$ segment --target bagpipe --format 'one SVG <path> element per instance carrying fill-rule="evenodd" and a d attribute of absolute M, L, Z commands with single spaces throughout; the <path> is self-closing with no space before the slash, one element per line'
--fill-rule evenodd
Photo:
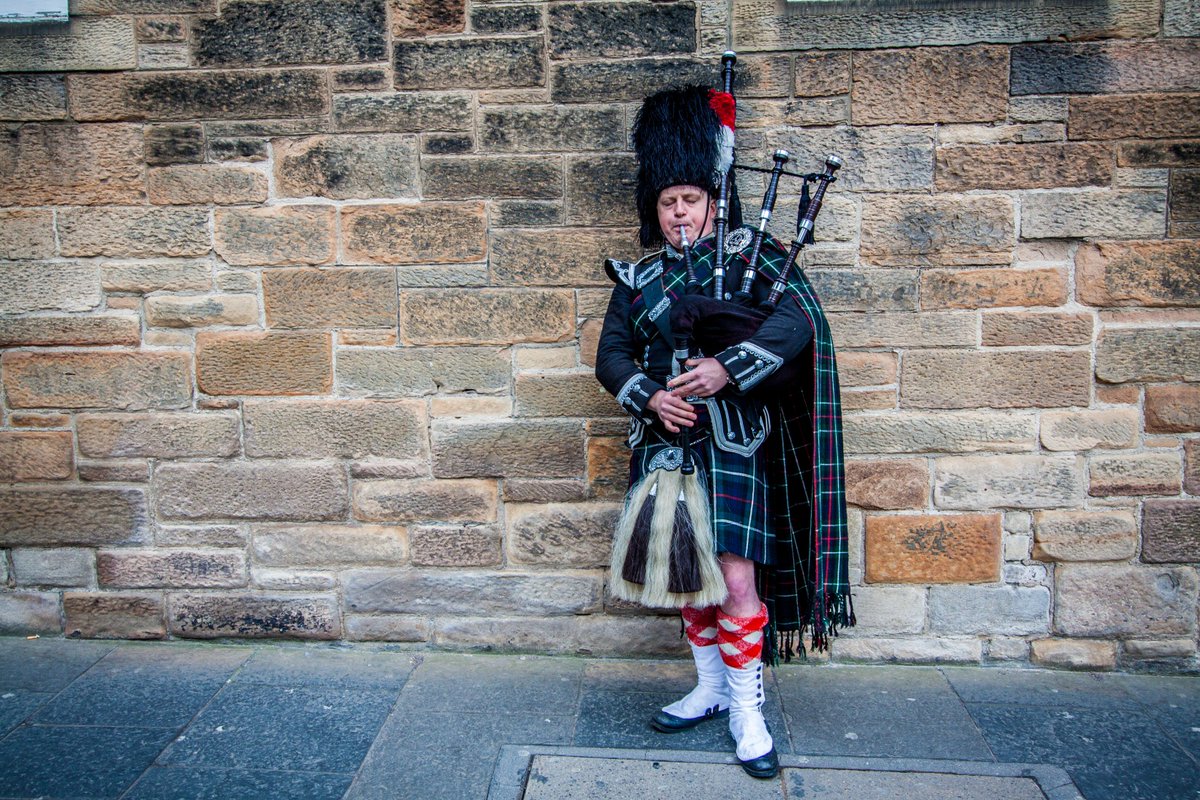
<path fill-rule="evenodd" d="M 646 114 L 653 98 L 648 99 L 635 125 L 635 144 L 640 160 L 638 199 L 644 245 L 648 243 L 647 226 L 658 222 L 646 205 L 667 185 L 709 183 L 708 175 L 720 174 L 714 223 L 715 248 L 710 297 L 697 277 L 684 227 L 680 229 L 687 281 L 682 295 L 671 304 L 670 322 L 674 351 L 673 375 L 685 370 L 685 361 L 699 354 L 711 355 L 751 338 L 780 302 L 803 247 L 813 240 L 813 228 L 825 195 L 843 161 L 830 154 L 820 174 L 797 174 L 784 169 L 791 156 L 784 150 L 775 151 L 771 170 L 735 164 L 732 133 L 734 52 L 726 52 L 722 59 L 723 94 L 709 100 L 718 116 L 728 116 L 713 137 L 711 127 L 681 119 L 680 107 L 686 102 L 666 92 L 667 98 Z M 675 443 L 651 459 L 649 474 L 630 489 L 614 536 L 610 586 L 613 596 L 655 607 L 709 606 L 723 602 L 727 590 L 716 558 L 706 478 L 696 466 L 689 429 L 683 426 Z M 726 294 L 726 237 L 735 190 L 731 175 L 734 168 L 771 174 L 737 292 Z M 776 202 L 780 178 L 785 175 L 804 180 L 796 232 L 786 258 L 764 301 L 755 303 L 753 289 L 759 275 L 758 264 Z M 799 378 L 800 365 L 782 367 L 757 385 L 755 391 L 789 390 Z M 681 160 L 663 170 L 658 178 L 647 177 L 647 161 L 664 154 Z M 644 120 L 669 131 L 647 145 L 639 133 Z M 809 197 L 808 184 L 816 182 L 816 191 Z"/>
<path fill-rule="evenodd" d="M 690 337 L 704 354 L 712 355 L 750 338 L 774 311 L 786 290 L 787 283 L 804 246 L 812 242 L 816 219 L 828 188 L 837 179 L 835 174 L 844 162 L 836 155 L 827 155 L 822 173 L 801 174 L 784 170 L 791 155 L 784 149 L 773 153 L 773 168 L 766 169 L 733 163 L 722 175 L 714 225 L 715 251 L 711 297 L 691 285 L 671 309 L 671 328 L 678 334 Z M 725 292 L 726 263 L 725 246 L 732 169 L 768 173 L 770 177 L 762 203 L 758 225 L 754 231 L 748 262 L 743 270 L 739 288 L 732 296 Z M 767 227 L 775 209 L 779 180 L 784 174 L 804 180 L 795 235 L 779 274 L 774 280 L 767 298 L 760 303 L 754 303 L 752 288 L 758 276 L 758 264 Z M 786 364 L 758 384 L 756 392 L 772 392 L 789 389 L 799 377 L 799 363 Z M 733 71 L 736 55 L 730 51 L 722 57 L 722 80 L 724 91 L 732 96 Z M 817 183 L 816 191 L 809 197 L 808 183 Z"/>

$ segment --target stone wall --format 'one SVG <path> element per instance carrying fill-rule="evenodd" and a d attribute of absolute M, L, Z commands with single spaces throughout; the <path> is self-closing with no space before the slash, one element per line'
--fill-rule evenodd
<path fill-rule="evenodd" d="M 1071 666 L 1195 668 L 1200 516 L 1200 27 L 1196 0 L 1108 0 L 912 10 L 743 2 L 384 0 L 73 0 L 70 28 L 0 38 L 0 379 L 0 631 L 125 638 L 266 636 L 422 642 L 444 647 L 622 654 L 679 652 L 677 622 L 608 600 L 603 566 L 625 474 L 624 420 L 591 373 L 607 293 L 601 256 L 636 257 L 627 130 L 640 98 L 657 86 L 716 79 L 719 52 L 737 48 L 741 161 L 763 165 L 782 146 L 806 172 L 836 151 L 847 163 L 827 202 L 805 264 L 831 315 L 843 378 L 858 626 L 833 642 L 834 660 L 1009 661 Z M 784 185 L 776 220 L 786 239 L 799 187 Z M 758 181 L 741 179 L 749 210 L 758 208 Z"/>

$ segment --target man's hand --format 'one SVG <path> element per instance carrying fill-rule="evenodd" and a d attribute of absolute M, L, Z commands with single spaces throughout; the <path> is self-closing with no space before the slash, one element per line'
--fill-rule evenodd
<path fill-rule="evenodd" d="M 672 393 L 660 389 L 655 392 L 646 405 L 657 415 L 669 432 L 678 434 L 680 425 L 692 428 L 697 417 L 691 405 Z"/>
<path fill-rule="evenodd" d="M 706 397 L 714 395 L 726 386 L 730 382 L 729 374 L 721 363 L 712 357 L 686 360 L 685 365 L 690 370 L 668 381 L 667 386 L 673 395 L 681 398 L 689 396 Z"/>

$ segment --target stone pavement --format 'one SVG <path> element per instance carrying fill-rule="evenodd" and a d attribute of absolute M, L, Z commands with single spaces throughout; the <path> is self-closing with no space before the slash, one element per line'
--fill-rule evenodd
<path fill-rule="evenodd" d="M 212 799 L 438 798 L 494 800 L 781 798 L 924 798 L 1091 800 L 1195 800 L 1200 794 L 1200 678 L 967 667 L 846 666 L 798 662 L 773 671 L 765 709 L 786 767 L 773 782 L 749 779 L 730 760 L 731 741 L 721 722 L 671 737 L 654 733 L 645 723 L 651 712 L 691 686 L 689 662 L 459 654 L 376 645 L 225 644 L 186 642 L 141 643 L 0 638 L 0 798 Z"/>

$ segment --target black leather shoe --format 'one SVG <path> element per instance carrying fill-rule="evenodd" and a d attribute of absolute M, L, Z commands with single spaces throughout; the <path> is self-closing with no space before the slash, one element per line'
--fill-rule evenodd
<path fill-rule="evenodd" d="M 722 709 L 718 706 L 712 706 L 702 716 L 691 718 L 684 718 L 673 715 L 661 710 L 653 717 L 650 724 L 656 731 L 664 733 L 675 733 L 690 729 L 708 720 L 727 717 L 729 713 L 729 708 Z"/>
<path fill-rule="evenodd" d="M 779 757 L 773 746 L 769 752 L 759 757 L 747 760 L 739 760 L 745 772 L 754 778 L 767 779 L 776 777 L 779 770 Z"/>

